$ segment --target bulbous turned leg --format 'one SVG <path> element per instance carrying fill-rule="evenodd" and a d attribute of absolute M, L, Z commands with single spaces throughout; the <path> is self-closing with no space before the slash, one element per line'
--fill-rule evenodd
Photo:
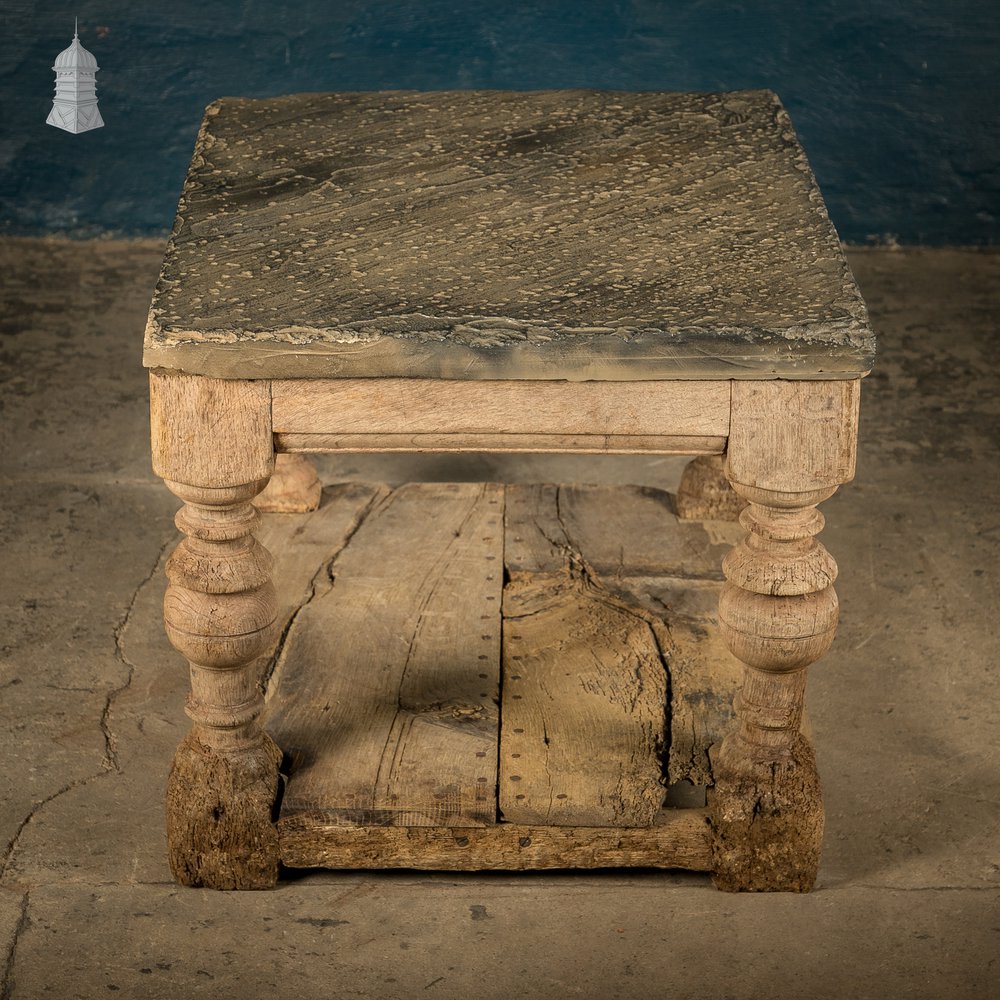
<path fill-rule="evenodd" d="M 271 887 L 278 875 L 278 839 L 271 817 L 277 797 L 281 754 L 259 724 L 263 698 L 253 666 L 255 659 L 271 649 L 276 613 L 270 556 L 252 535 L 261 517 L 251 501 L 266 485 L 274 466 L 270 384 L 262 381 L 223 380 L 168 371 L 150 371 L 151 444 L 154 470 L 185 504 L 175 519 L 185 536 L 168 561 L 164 616 L 169 641 L 190 661 L 191 690 L 186 710 L 195 724 L 176 752 L 168 784 L 166 810 L 169 860 L 179 882 L 223 889 Z"/>
<path fill-rule="evenodd" d="M 250 501 L 262 485 L 262 481 L 243 486 L 213 489 L 168 482 L 169 488 L 186 502 L 175 521 L 186 535 L 166 564 L 169 583 L 164 602 L 165 625 L 170 642 L 189 660 L 192 688 L 186 711 L 195 724 L 176 752 L 167 787 L 167 832 L 169 857 L 174 876 L 183 884 L 224 889 L 268 888 L 275 884 L 278 872 L 278 842 L 271 815 L 277 796 L 280 752 L 258 723 L 264 700 L 251 664 L 271 645 L 277 606 L 271 579 L 271 557 L 252 534 L 261 517 Z"/>
<path fill-rule="evenodd" d="M 683 519 L 736 521 L 747 502 L 733 490 L 726 476 L 724 466 L 724 455 L 702 455 L 690 461 L 685 468 L 677 494 L 676 502 L 678 516 Z"/>
<path fill-rule="evenodd" d="M 275 469 L 270 481 L 253 503 L 262 512 L 291 513 L 303 513 L 317 510 L 320 504 L 322 489 L 314 463 L 302 454 L 277 454 L 275 458 Z"/>
<path fill-rule="evenodd" d="M 727 582 L 720 597 L 719 616 L 721 633 L 730 649 L 744 664 L 743 686 L 735 702 L 736 726 L 713 756 L 714 787 L 711 798 L 713 812 L 715 883 L 722 890 L 810 890 L 818 870 L 824 821 L 822 802 L 813 749 L 800 731 L 808 665 L 826 653 L 834 637 L 839 612 L 833 585 L 837 567 L 827 551 L 814 537 L 824 522 L 814 505 L 832 494 L 835 488 L 791 495 L 737 485 L 736 490 L 751 502 L 739 519 L 749 534 L 723 561 Z"/>

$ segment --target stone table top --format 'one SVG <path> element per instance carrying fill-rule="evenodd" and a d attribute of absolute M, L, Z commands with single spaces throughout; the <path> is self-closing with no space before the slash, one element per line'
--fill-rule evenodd
<path fill-rule="evenodd" d="M 565 90 L 534 92 L 484 91 L 297 94 L 269 99 L 221 98 L 205 112 L 149 315 L 143 356 L 146 366 L 227 378 L 412 376 L 468 379 L 853 378 L 870 370 L 875 344 L 865 308 L 788 115 L 773 92 L 653 93 Z"/>

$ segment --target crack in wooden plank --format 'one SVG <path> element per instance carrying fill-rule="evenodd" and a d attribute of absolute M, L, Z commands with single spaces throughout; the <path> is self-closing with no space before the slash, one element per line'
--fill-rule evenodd
<path fill-rule="evenodd" d="M 485 498 L 485 485 L 482 485 L 445 549 L 432 563 L 423 577 L 418 589 L 422 596 L 408 644 L 407 653 L 400 671 L 396 702 L 398 712 L 404 712 L 402 693 L 407 679 L 407 671 L 411 663 L 415 644 L 419 636 L 427 608 L 434 597 L 452 560 L 456 541 L 460 539 L 469 522 L 478 512 L 479 503 Z M 391 760 L 395 760 L 408 726 L 397 726 L 396 722 L 400 721 L 398 713 L 387 736 L 379 762 L 372 791 L 372 809 L 383 794 L 381 780 L 388 749 L 395 733 L 396 739 Z M 433 581 L 428 588 L 424 585 L 434 576 Z"/>
<path fill-rule="evenodd" d="M 328 584 L 323 593 L 328 593 L 335 583 L 334 565 L 369 515 L 389 502 L 394 492 L 381 487 L 372 494 L 367 504 L 358 511 L 332 554 L 320 565 L 310 582 L 308 592 L 289 617 L 279 636 L 274 650 L 260 674 L 258 683 L 265 697 L 286 645 L 288 637 L 301 613 L 321 592 L 319 588 L 324 578 Z"/>

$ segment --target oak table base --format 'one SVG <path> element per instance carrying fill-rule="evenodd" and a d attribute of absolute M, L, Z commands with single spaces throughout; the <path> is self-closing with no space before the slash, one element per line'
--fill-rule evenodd
<path fill-rule="evenodd" d="M 184 504 L 176 522 L 185 536 L 169 563 L 165 618 L 169 638 L 190 664 L 192 730 L 179 749 L 168 789 L 168 834 L 173 872 L 182 883 L 227 888 L 274 885 L 281 863 L 500 866 L 667 864 L 710 869 L 721 889 L 805 891 L 815 881 L 823 821 L 815 761 L 802 727 L 806 671 L 830 647 L 837 622 L 836 564 L 817 538 L 824 521 L 816 507 L 853 476 L 859 384 L 873 364 L 876 337 L 802 148 L 777 94 L 762 92 L 462 91 L 289 94 L 267 99 L 224 97 L 206 107 L 145 327 L 143 364 L 150 369 L 154 469 Z M 307 454 L 327 452 L 533 452 L 693 456 L 674 507 L 654 493 L 634 494 L 641 530 L 613 503 L 585 523 L 588 546 L 578 547 L 569 506 L 514 491 L 383 496 L 339 529 L 344 557 L 330 555 L 306 582 L 313 597 L 292 622 L 266 544 L 258 510 L 327 523 Z M 726 689 L 690 681 L 700 654 L 679 619 L 718 591 L 711 629 L 698 624 L 708 660 L 726 664 Z M 711 755 L 691 710 L 699 694 L 723 707 L 739 691 Z M 289 675 L 290 642 L 330 593 L 335 612 Z M 705 812 L 675 808 L 663 787 L 662 749 L 670 785 L 710 786 Z M 633 591 L 624 588 L 624 538 L 641 538 L 631 555 Z M 743 533 L 724 560 L 709 538 L 731 537 L 737 518 Z M 456 622 L 494 622 L 500 608 L 505 630 L 457 628 Z M 562 753 L 567 787 L 555 787 L 549 762 Z M 296 552 L 309 542 L 304 527 L 279 543 Z M 290 771 L 278 812 L 279 753 Z M 570 710 L 557 734 L 548 727 L 564 700 Z M 300 677 L 308 696 L 294 697 L 287 677 Z M 323 798 L 332 781 L 344 793 L 335 804 Z M 337 762 L 320 780 L 317 759 Z M 278 693 L 263 691 L 272 666 Z M 376 522 L 384 544 L 369 544 Z"/>
<path fill-rule="evenodd" d="M 382 450 L 395 414 L 377 394 L 352 393 L 344 383 L 267 383 L 152 372 L 151 393 L 155 468 L 184 503 L 176 522 L 186 536 L 169 561 L 165 616 L 169 638 L 191 663 L 192 690 L 187 711 L 195 725 L 178 750 L 168 786 L 168 833 L 171 867 L 181 883 L 219 888 L 260 888 L 275 885 L 281 862 L 292 866 L 508 868 L 633 865 L 711 870 L 720 889 L 807 891 L 815 881 L 824 824 L 814 752 L 802 730 L 806 668 L 828 649 L 836 628 L 835 562 L 816 537 L 824 521 L 815 507 L 853 474 L 859 381 L 656 382 L 599 384 L 608 412 L 603 436 L 590 434 L 553 414 L 577 411 L 572 398 L 588 392 L 573 383 L 536 383 L 535 405 L 508 406 L 524 383 L 476 382 L 482 404 L 471 414 L 430 407 L 416 415 L 412 403 L 424 389 L 416 379 L 396 388 L 397 408 L 408 415 L 397 449 L 473 449 L 485 434 L 514 436 L 513 450 L 725 454 L 688 477 L 688 509 L 697 498 L 689 483 L 704 482 L 708 512 L 730 517 L 736 509 L 746 536 L 724 559 L 718 630 L 744 671 L 730 733 L 713 749 L 708 809 L 663 810 L 654 785 L 645 819 L 551 824 L 530 821 L 464 828 L 460 821 L 411 827 L 276 812 L 281 751 L 261 725 L 265 703 L 258 664 L 275 646 L 279 598 L 271 582 L 272 557 L 255 537 L 260 517 L 252 501 L 262 493 L 275 464 L 275 442 L 295 443 L 304 450 L 352 450 Z M 593 587 L 586 569 L 568 569 L 579 588 Z M 731 498 L 717 481 L 720 468 L 733 488 Z M 496 413 L 514 414 L 498 431 Z M 505 593 L 504 602 L 537 599 Z M 299 482 L 311 479 L 299 464 Z"/>

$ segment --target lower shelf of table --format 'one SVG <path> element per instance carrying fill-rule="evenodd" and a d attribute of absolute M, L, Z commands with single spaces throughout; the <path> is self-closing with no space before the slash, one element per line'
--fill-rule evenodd
<path fill-rule="evenodd" d="M 277 561 L 275 579 L 285 600 L 283 639 L 269 667 L 268 729 L 285 753 L 285 786 L 278 824 L 282 862 L 288 867 L 401 868 L 460 870 L 631 867 L 712 869 L 706 809 L 668 806 L 669 790 L 711 785 L 709 749 L 728 729 L 740 667 L 718 638 L 714 616 L 722 557 L 738 530 L 731 525 L 680 521 L 668 493 L 636 487 L 504 486 L 492 484 L 415 484 L 392 490 L 354 485 L 328 490 L 320 510 L 308 515 L 267 515 L 261 535 Z"/>

